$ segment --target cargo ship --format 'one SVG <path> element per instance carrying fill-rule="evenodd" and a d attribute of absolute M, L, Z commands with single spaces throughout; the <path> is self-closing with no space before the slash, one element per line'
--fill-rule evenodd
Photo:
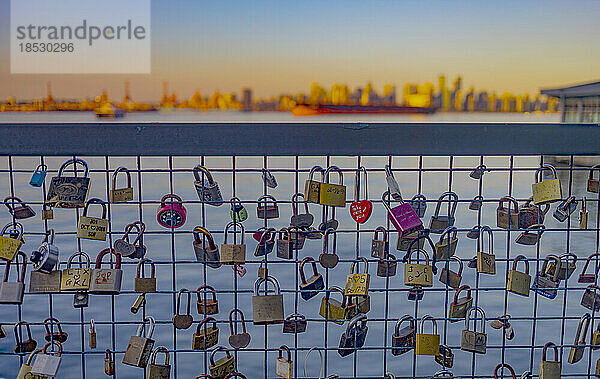
<path fill-rule="evenodd" d="M 407 106 L 385 105 L 374 106 L 366 105 L 316 105 L 312 106 L 304 105 L 298 105 L 292 109 L 292 114 L 295 116 L 309 116 L 327 114 L 433 114 L 438 108 L 430 107 L 417 107 Z"/>

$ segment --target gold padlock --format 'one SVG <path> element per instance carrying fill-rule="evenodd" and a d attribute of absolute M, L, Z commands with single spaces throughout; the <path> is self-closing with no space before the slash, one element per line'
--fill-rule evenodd
<path fill-rule="evenodd" d="M 215 319 L 211 317 L 207 317 L 198 324 L 196 331 L 193 336 L 192 343 L 192 350 L 205 350 L 217 344 L 219 336 L 219 330 L 216 323 Z M 212 322 L 212 327 L 207 327 L 209 322 Z"/>
<path fill-rule="evenodd" d="M 245 263 L 246 259 L 246 246 L 244 242 L 244 237 L 245 231 L 243 225 L 239 222 L 231 222 L 227 224 L 224 233 L 224 241 L 221 246 L 221 250 L 220 261 L 222 264 L 235 265 L 240 265 Z M 241 237 L 240 243 L 236 243 L 228 244 L 227 239 L 230 226 L 234 228 L 234 237 L 237 232 L 236 228 L 240 228 L 239 232 Z"/>
<path fill-rule="evenodd" d="M 47 379 L 46 376 L 35 375 L 31 374 L 33 357 L 42 352 L 42 349 L 38 349 L 31 352 L 28 357 L 25 363 L 24 362 L 19 371 L 16 379 Z"/>
<path fill-rule="evenodd" d="M 419 331 L 416 335 L 415 350 L 415 355 L 429 355 L 434 356 L 439 353 L 440 337 L 437 333 L 437 325 L 435 319 L 430 315 L 424 315 L 421 319 L 419 323 Z M 424 322 L 428 320 L 432 322 L 432 334 L 424 334 Z"/>
<path fill-rule="evenodd" d="M 547 342 L 544 346 L 542 354 L 542 358 L 539 365 L 539 379 L 561 379 L 561 363 L 559 360 L 559 356 L 558 350 L 555 344 L 551 342 Z M 554 361 L 547 360 L 547 350 L 550 346 L 553 348 L 555 353 L 555 357 Z"/>
<path fill-rule="evenodd" d="M 305 183 L 305 188 L 304 197 L 306 202 L 319 203 L 320 199 L 320 191 L 322 183 L 312 179 L 316 171 L 320 172 L 322 177 L 321 180 L 324 181 L 324 169 L 320 166 L 315 166 L 311 168 L 309 175 L 309 179 Z"/>
<path fill-rule="evenodd" d="M 216 379 L 220 379 L 225 378 L 229 374 L 235 371 L 235 358 L 230 354 L 229 349 L 222 346 L 218 346 L 210 353 L 210 364 L 209 369 L 211 378 Z M 224 351 L 226 354 L 226 356 L 221 358 L 216 361 L 214 359 L 215 354 L 219 351 Z"/>
<path fill-rule="evenodd" d="M 151 361 L 148 366 L 148 379 L 169 379 L 170 375 L 171 367 L 169 363 L 169 352 L 167 348 L 163 346 L 158 346 L 152 353 L 151 357 Z M 160 364 L 156 363 L 156 357 L 160 351 L 165 354 L 165 359 L 164 364 Z"/>
<path fill-rule="evenodd" d="M 110 199 L 111 203 L 122 203 L 127 202 L 133 200 L 133 189 L 132 184 L 131 175 L 128 169 L 123 166 L 119 166 L 114 172 L 112 176 L 112 188 L 110 191 Z M 119 172 L 124 172 L 127 177 L 127 187 L 116 189 L 117 182 L 117 176 Z"/>
<path fill-rule="evenodd" d="M 435 245 L 435 252 L 437 259 L 448 259 L 454 255 L 457 247 L 458 241 L 457 232 L 458 234 L 458 230 L 455 226 L 450 226 L 445 229 L 440 237 L 439 241 Z M 421 249 L 423 246 L 421 244 Z"/>
<path fill-rule="evenodd" d="M 23 234 L 23 226 L 17 222 L 13 222 L 5 225 L 0 233 L 0 259 L 11 262 L 14 259 L 23 243 L 24 243 Z M 10 233 L 8 237 L 3 236 L 6 232 Z M 9 228 L 13 228 L 9 231 L 8 230 Z"/>
<path fill-rule="evenodd" d="M 337 324 L 342 325 L 347 318 L 348 312 L 348 306 L 347 299 L 348 299 L 341 288 L 335 286 L 331 286 L 322 299 L 319 314 L 325 318 Z M 330 294 L 334 291 L 338 292 L 342 294 L 342 301 L 335 300 L 330 298 Z M 354 303 L 352 309 L 356 310 L 356 306 Z"/>
<path fill-rule="evenodd" d="M 61 291 L 75 291 L 88 290 L 90 286 L 91 271 L 90 264 L 90 258 L 85 252 L 76 252 L 68 259 L 67 268 L 62 270 L 61 285 Z M 84 264 L 81 261 L 81 257 L 83 257 L 86 265 L 86 267 L 75 268 L 71 268 L 71 265 L 75 257 L 80 257 L 79 265 Z"/>
<path fill-rule="evenodd" d="M 587 333 L 591 319 L 591 315 L 589 313 L 585 313 L 580 319 L 575 337 L 574 343 L 572 348 L 571 346 L 568 361 L 571 365 L 572 364 L 579 362 L 583 357 L 585 350 Z M 583 328 L 583 336 L 581 334 Z"/>
<path fill-rule="evenodd" d="M 291 359 L 291 354 L 290 349 L 285 345 L 281 345 L 278 350 L 278 356 L 276 366 L 276 375 L 283 378 L 288 379 L 292 379 L 293 375 L 293 363 Z M 282 354 L 284 350 L 287 354 L 287 358 L 284 358 Z"/>
<path fill-rule="evenodd" d="M 513 263 L 512 269 L 508 271 L 507 290 L 516 294 L 528 297 L 531 284 L 531 277 L 529 274 L 529 262 L 524 255 L 520 255 L 514 258 Z M 525 264 L 525 272 L 521 272 L 517 270 L 517 264 L 519 260 L 523 261 Z"/>
<path fill-rule="evenodd" d="M 600 323 L 599 323 L 596 330 L 593 332 L 591 342 L 591 348 L 592 350 L 596 350 L 600 349 Z"/>
<path fill-rule="evenodd" d="M 326 206 L 345 207 L 346 205 L 346 186 L 343 185 L 343 175 L 341 170 L 336 166 L 331 166 L 327 168 L 324 174 L 326 180 L 320 185 L 319 196 L 319 203 Z M 339 178 L 339 184 L 329 184 L 329 172 L 334 171 L 338 172 Z"/>
<path fill-rule="evenodd" d="M 426 251 L 421 249 L 416 250 L 409 249 L 407 261 L 405 265 L 405 285 L 410 286 L 414 286 L 433 287 L 433 276 L 432 267 L 430 264 L 429 257 Z M 417 255 L 417 258 L 420 252 L 425 256 L 425 264 L 417 263 L 411 263 L 411 257 L 414 251 Z"/>
<path fill-rule="evenodd" d="M 532 184 L 533 200 L 534 204 L 539 205 L 558 201 L 562 199 L 562 192 L 560 180 L 557 178 L 557 174 L 553 165 L 545 164 L 536 170 L 535 178 L 536 182 Z M 548 180 L 542 180 L 541 177 L 543 170 L 550 170 L 553 178 Z"/>
<path fill-rule="evenodd" d="M 493 236 L 491 228 L 488 226 L 482 226 L 480 236 L 478 239 L 477 266 L 478 273 L 483 273 L 492 275 L 496 273 L 495 260 L 495 256 L 493 252 Z M 489 253 L 483 252 L 483 238 L 484 232 L 487 232 L 489 241 L 488 240 Z"/>
<path fill-rule="evenodd" d="M 370 276 L 368 273 L 368 262 L 366 258 L 362 257 L 360 259 L 364 264 L 364 273 L 354 273 L 355 266 L 358 269 L 357 261 L 352 262 L 350 270 L 352 272 L 347 276 L 346 283 L 344 293 L 347 296 L 367 296 L 369 288 Z"/>
<path fill-rule="evenodd" d="M 88 239 L 105 241 L 108 228 L 108 221 L 106 218 L 106 205 L 100 198 L 92 198 L 87 201 L 83 211 L 83 215 L 78 219 L 77 234 L 78 238 Z M 90 217 L 86 215 L 90 204 L 100 204 L 102 207 L 102 218 Z"/>

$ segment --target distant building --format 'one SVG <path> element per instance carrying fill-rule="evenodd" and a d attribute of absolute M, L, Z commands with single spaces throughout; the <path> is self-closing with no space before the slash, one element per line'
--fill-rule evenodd
<path fill-rule="evenodd" d="M 243 111 L 252 111 L 252 90 L 248 88 L 244 88 L 246 89 L 243 89 L 242 103 L 242 107 Z"/>
<path fill-rule="evenodd" d="M 560 103 L 561 115 L 561 122 L 570 123 L 600 123 L 600 81 L 560 88 L 541 89 L 540 94 L 558 98 Z"/>

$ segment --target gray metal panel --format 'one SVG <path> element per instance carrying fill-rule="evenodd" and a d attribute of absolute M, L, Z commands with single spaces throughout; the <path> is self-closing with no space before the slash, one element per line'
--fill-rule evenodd
<path fill-rule="evenodd" d="M 558 88 L 553 88 L 541 89 L 540 92 L 542 95 L 546 95 L 556 97 L 566 96 L 567 97 L 577 97 L 596 96 L 600 96 L 600 81 L 564 87 Z"/>
<path fill-rule="evenodd" d="M 0 124 L 0 155 L 176 155 L 180 156 L 219 155 L 398 155 L 506 155 L 573 154 L 580 155 L 600 153 L 600 124 L 491 124 L 459 123 L 412 123 L 401 124 L 379 123 L 218 123 L 193 124 L 188 123 L 76 123 L 70 124 Z"/>

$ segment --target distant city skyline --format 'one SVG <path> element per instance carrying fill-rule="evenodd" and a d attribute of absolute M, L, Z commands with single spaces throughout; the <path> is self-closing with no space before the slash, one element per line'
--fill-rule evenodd
<path fill-rule="evenodd" d="M 0 0 L 0 97 L 1 101 L 12 95 L 18 99 L 43 98 L 46 94 L 46 83 L 50 80 L 55 98 L 82 98 L 96 95 L 105 89 L 113 99 L 123 99 L 125 80 L 130 82 L 132 99 L 143 101 L 159 101 L 163 92 L 163 82 L 169 82 L 169 91 L 188 99 L 197 89 L 203 96 L 215 92 L 241 94 L 244 87 L 252 88 L 256 98 L 309 92 L 312 81 L 329 88 L 333 83 L 346 84 L 351 88 L 362 87 L 369 82 L 380 92 L 387 83 L 400 88 L 407 83 L 436 83 L 438 75 L 443 74 L 450 79 L 460 75 L 464 80 L 464 89 L 473 86 L 478 90 L 535 95 L 540 88 L 600 79 L 600 50 L 595 39 L 600 30 L 596 17 L 600 12 L 600 1 L 578 0 L 567 3 L 551 0 L 542 1 L 464 2 L 433 1 L 421 2 L 387 1 L 316 1 L 282 2 L 274 0 L 213 2 L 190 0 L 152 2 L 152 73 L 148 75 L 11 75 L 9 53 L 9 0 Z"/>

